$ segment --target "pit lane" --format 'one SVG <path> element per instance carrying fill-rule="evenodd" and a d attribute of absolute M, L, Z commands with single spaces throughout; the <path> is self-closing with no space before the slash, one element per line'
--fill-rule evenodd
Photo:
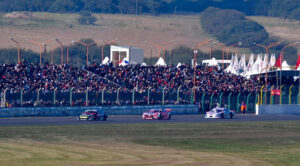
<path fill-rule="evenodd" d="M 300 120 L 300 115 L 259 115 L 259 116 L 252 114 L 248 114 L 244 115 L 238 114 L 232 119 L 205 119 L 203 114 L 199 115 L 172 115 L 172 120 L 143 120 L 140 115 L 115 115 L 109 116 L 107 121 L 78 121 L 75 116 L 65 117 L 28 117 L 6 118 L 0 118 L 0 126 L 13 126 L 36 125 L 74 125 L 95 124 L 117 124 L 140 123 L 201 123 L 224 122 L 249 122 L 272 121 L 283 121 Z"/>

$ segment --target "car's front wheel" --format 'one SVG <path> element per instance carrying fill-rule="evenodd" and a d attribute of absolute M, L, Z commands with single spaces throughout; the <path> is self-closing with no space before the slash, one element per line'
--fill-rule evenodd
<path fill-rule="evenodd" d="M 233 117 L 233 114 L 231 112 L 230 114 L 230 119 L 234 118 Z"/>

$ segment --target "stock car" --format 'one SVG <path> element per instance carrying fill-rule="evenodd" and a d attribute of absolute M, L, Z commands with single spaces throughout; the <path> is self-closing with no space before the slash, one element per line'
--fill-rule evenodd
<path fill-rule="evenodd" d="M 147 119 L 162 120 L 162 119 L 167 120 L 171 119 L 171 109 L 152 109 L 148 111 L 147 111 L 142 114 L 142 118 L 145 120 Z"/>
<path fill-rule="evenodd" d="M 105 112 L 100 109 L 90 109 L 88 110 L 87 110 L 81 114 L 77 116 L 77 119 L 80 120 L 96 120 L 94 121 L 99 120 L 106 121 L 106 120 L 108 117 L 109 116 L 105 113 L 107 112 Z"/>
<path fill-rule="evenodd" d="M 214 108 L 211 110 L 207 112 L 206 111 L 205 118 L 217 118 L 221 119 L 228 118 L 232 119 L 235 114 L 234 111 L 227 109 L 229 108 L 225 108 L 219 107 L 221 108 Z"/>

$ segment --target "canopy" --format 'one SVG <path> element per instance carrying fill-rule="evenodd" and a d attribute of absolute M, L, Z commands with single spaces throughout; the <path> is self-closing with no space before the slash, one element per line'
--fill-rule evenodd
<path fill-rule="evenodd" d="M 166 66 L 166 64 L 163 58 L 160 57 L 158 61 L 156 62 L 155 66 Z"/>
<path fill-rule="evenodd" d="M 291 70 L 291 69 L 287 62 L 285 61 L 283 61 L 282 66 L 282 70 Z M 280 70 L 280 69 L 279 68 L 279 70 Z"/>

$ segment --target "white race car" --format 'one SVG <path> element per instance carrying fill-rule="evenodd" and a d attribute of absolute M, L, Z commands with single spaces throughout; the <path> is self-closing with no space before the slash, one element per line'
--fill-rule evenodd
<path fill-rule="evenodd" d="M 235 113 L 233 113 L 235 112 L 226 108 L 213 108 L 213 109 L 207 112 L 206 113 L 205 118 L 222 118 L 220 119 L 228 118 L 232 119 Z"/>

